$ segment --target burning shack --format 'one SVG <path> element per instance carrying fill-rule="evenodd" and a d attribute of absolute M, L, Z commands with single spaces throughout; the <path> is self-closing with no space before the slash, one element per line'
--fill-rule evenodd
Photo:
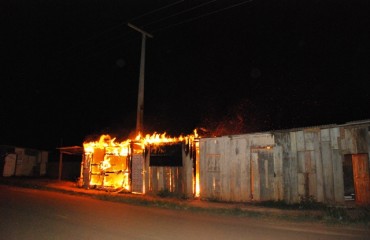
<path fill-rule="evenodd" d="M 118 143 L 108 135 L 104 135 L 96 142 L 84 143 L 84 155 L 81 168 L 81 178 L 86 188 L 101 188 L 145 194 L 157 194 L 164 190 L 185 197 L 196 197 L 228 202 L 269 201 L 284 201 L 291 204 L 312 199 L 326 204 L 341 205 L 351 200 L 359 205 L 370 205 L 370 157 L 370 119 L 338 125 L 334 124 L 267 132 L 199 138 L 196 133 L 185 137 L 169 138 L 164 135 L 154 134 Z"/>
<path fill-rule="evenodd" d="M 197 177 L 196 167 L 197 145 L 196 130 L 193 135 L 175 137 L 177 138 L 168 137 L 164 134 L 159 134 L 147 135 L 144 137 L 139 136 L 132 140 L 130 139 L 120 142 L 108 135 L 102 135 L 98 141 L 84 143 L 84 153 L 81 165 L 80 184 L 86 188 L 90 188 L 146 194 L 156 194 L 162 191 L 166 191 L 178 195 L 189 197 L 195 196 L 197 187 L 195 185 Z"/>

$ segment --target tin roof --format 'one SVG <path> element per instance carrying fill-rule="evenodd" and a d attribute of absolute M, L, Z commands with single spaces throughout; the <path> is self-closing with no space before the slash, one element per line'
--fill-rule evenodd
<path fill-rule="evenodd" d="M 60 152 L 64 154 L 75 155 L 81 155 L 85 152 L 84 151 L 83 147 L 79 146 L 66 146 L 68 147 L 63 147 L 57 148 Z"/>

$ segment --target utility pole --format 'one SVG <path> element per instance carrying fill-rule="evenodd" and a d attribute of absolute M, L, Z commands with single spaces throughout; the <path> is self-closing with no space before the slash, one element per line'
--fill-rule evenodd
<path fill-rule="evenodd" d="M 128 22 L 128 26 L 141 33 L 142 35 L 141 54 L 140 67 L 139 84 L 138 93 L 137 114 L 136 130 L 136 134 L 142 133 L 143 135 L 144 126 L 143 122 L 144 102 L 144 83 L 145 63 L 145 52 L 146 38 L 147 36 L 151 38 L 153 38 L 153 36 L 152 35 L 148 33 L 129 23 Z"/>

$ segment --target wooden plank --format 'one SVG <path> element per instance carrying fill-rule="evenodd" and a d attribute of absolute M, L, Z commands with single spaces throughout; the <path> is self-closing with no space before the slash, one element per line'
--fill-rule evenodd
<path fill-rule="evenodd" d="M 206 199 L 207 199 L 211 198 L 213 193 L 212 184 L 212 172 L 208 171 L 209 167 L 209 156 L 212 151 L 213 146 L 214 144 L 214 140 L 212 139 L 200 139 L 200 149 L 204 149 L 200 152 L 200 163 L 199 161 L 200 169 L 200 197 Z"/>
<path fill-rule="evenodd" d="M 343 167 L 343 161 L 342 156 L 339 150 L 334 149 L 333 151 L 332 149 L 333 168 L 334 194 L 335 202 L 338 203 L 344 203 L 344 186 Z"/>
<path fill-rule="evenodd" d="M 262 150 L 258 150 L 258 163 L 259 179 L 260 185 L 259 183 L 260 191 L 259 189 L 260 196 L 259 200 L 262 201 L 264 201 L 268 199 L 268 189 L 269 185 L 268 176 L 268 160 L 267 160 L 265 155 L 260 151 Z"/>
<path fill-rule="evenodd" d="M 331 144 L 331 148 L 334 149 L 339 149 L 339 147 L 340 133 L 339 128 L 331 128 L 330 131 L 330 135 L 331 141 L 330 139 Z"/>
<path fill-rule="evenodd" d="M 274 137 L 275 137 L 276 144 L 275 148 L 275 150 L 277 146 L 281 146 L 282 152 L 282 173 L 283 183 L 282 181 L 283 187 L 283 200 L 288 203 L 291 203 L 291 177 L 290 168 L 291 160 L 290 156 L 291 148 L 291 135 L 293 135 L 288 132 L 284 132 L 286 133 L 275 133 Z"/>
<path fill-rule="evenodd" d="M 297 174 L 298 190 L 298 195 L 301 197 L 305 197 L 306 193 L 305 192 L 305 173 L 299 173 Z"/>
<path fill-rule="evenodd" d="M 330 203 L 334 202 L 334 190 L 333 169 L 331 144 L 330 142 L 323 142 L 321 143 L 322 155 L 323 175 L 324 195 L 324 200 L 326 203 Z"/>
<path fill-rule="evenodd" d="M 229 159 L 225 161 L 229 162 L 228 166 L 228 170 L 225 175 L 229 175 L 229 186 L 228 184 L 229 190 L 229 197 L 227 201 L 236 201 L 236 181 L 236 165 L 237 159 L 235 155 L 235 150 L 236 152 L 235 146 L 235 142 L 237 142 L 237 140 L 232 137 L 230 137 L 225 143 L 225 159 Z"/>
<path fill-rule="evenodd" d="M 209 139 L 200 139 L 199 144 L 200 151 L 199 152 L 199 196 L 201 199 L 205 199 L 208 197 L 208 193 L 207 184 L 208 175 L 206 171 L 206 163 L 207 165 L 206 158 L 207 152 L 208 146 L 207 146 Z"/>
<path fill-rule="evenodd" d="M 344 128 L 342 126 L 340 129 L 339 127 L 340 137 L 339 141 L 340 145 L 340 148 L 343 155 L 348 154 L 350 154 L 349 148 L 346 140 L 346 132 Z"/>
<path fill-rule="evenodd" d="M 344 129 L 344 140 L 345 144 L 347 147 L 347 154 L 356 154 L 357 152 L 357 148 L 355 139 L 353 137 L 352 129 L 346 129 L 348 128 Z"/>
<path fill-rule="evenodd" d="M 248 134 L 249 137 L 247 138 L 251 147 L 255 147 L 255 148 L 259 147 L 263 146 L 261 147 L 272 145 L 274 144 L 274 135 L 270 133 L 257 133 L 253 134 Z"/>
<path fill-rule="evenodd" d="M 360 143 L 363 142 L 365 142 L 360 140 L 360 129 L 356 127 L 349 127 L 347 128 L 346 129 L 346 139 L 348 143 L 350 150 L 350 154 L 356 154 L 361 153 L 366 151 L 368 151 L 363 149 L 365 148 L 360 145 L 364 145 Z"/>
<path fill-rule="evenodd" d="M 177 192 L 176 186 L 176 182 L 175 180 L 177 177 L 176 171 L 176 167 L 167 167 L 168 169 L 168 188 L 170 192 Z"/>
<path fill-rule="evenodd" d="M 302 131 L 297 131 L 296 133 L 295 131 L 296 139 L 296 145 L 297 151 L 304 151 L 305 149 L 305 143 L 304 132 Z"/>
<path fill-rule="evenodd" d="M 172 167 L 164 167 L 164 182 L 165 188 L 163 189 L 170 191 L 172 191 Z"/>
<path fill-rule="evenodd" d="M 163 167 L 157 167 L 158 175 L 158 191 L 163 191 L 165 188 L 164 182 L 165 180 L 164 175 L 164 171 Z"/>
<path fill-rule="evenodd" d="M 250 152 L 248 148 L 247 147 L 247 142 L 245 138 L 244 136 L 243 138 L 239 139 L 238 144 L 239 151 L 240 171 L 240 175 L 239 179 L 240 185 L 240 201 L 244 202 L 249 200 L 250 190 L 250 174 L 249 161 L 250 161 L 248 152 L 249 153 Z"/>
<path fill-rule="evenodd" d="M 316 173 L 308 173 L 309 181 L 309 196 L 313 196 L 316 201 L 317 201 L 317 178 Z"/>
<path fill-rule="evenodd" d="M 291 132 L 290 135 L 291 142 L 290 149 L 290 166 L 289 170 L 290 174 L 290 189 L 291 187 L 290 203 L 294 203 L 299 202 L 298 187 L 298 179 L 297 170 L 298 166 L 297 159 L 297 149 L 298 151 L 296 137 L 296 132 Z"/>
<path fill-rule="evenodd" d="M 306 158 L 310 160 L 308 161 L 307 161 L 306 165 L 306 169 L 310 169 L 307 171 L 310 173 L 316 173 L 316 166 L 315 155 L 315 151 L 307 151 L 306 154 L 307 154 Z"/>
<path fill-rule="evenodd" d="M 274 201 L 283 200 L 283 192 L 284 194 L 283 185 L 283 162 L 282 157 L 283 151 L 282 146 L 275 146 L 274 149 L 274 174 L 275 172 L 274 184 L 273 189 L 274 187 Z"/>
<path fill-rule="evenodd" d="M 158 168 L 156 167 L 151 167 L 151 190 L 153 193 L 157 193 L 158 191 L 158 179 L 159 177 L 158 172 Z"/>
<path fill-rule="evenodd" d="M 368 138 L 366 139 L 369 139 L 369 141 L 367 141 L 367 149 L 366 154 L 367 152 L 369 157 L 368 162 L 370 167 L 370 126 L 369 125 L 368 132 Z"/>
<path fill-rule="evenodd" d="M 230 142 L 230 200 L 234 202 L 240 202 L 241 200 L 241 181 L 240 177 L 241 173 L 241 167 L 240 150 L 241 146 L 240 145 L 240 138 L 232 138 Z"/>
<path fill-rule="evenodd" d="M 308 151 L 314 150 L 314 138 L 315 130 L 308 130 L 304 131 L 304 138 L 305 150 Z"/>
<path fill-rule="evenodd" d="M 268 175 L 267 179 L 268 183 L 268 198 L 265 200 L 274 200 L 274 182 L 275 178 L 274 165 L 274 157 L 273 153 L 274 153 L 273 149 L 268 149 L 267 152 L 267 162 L 264 163 L 267 163 L 267 173 Z"/>
<path fill-rule="evenodd" d="M 313 196 L 317 201 L 317 188 L 316 184 L 317 180 L 316 173 L 316 169 L 315 152 L 313 151 L 307 151 L 306 154 L 305 159 L 306 157 L 306 173 L 308 174 L 309 182 L 307 183 L 305 183 L 308 184 L 309 193 L 308 191 L 309 196 Z"/>
<path fill-rule="evenodd" d="M 297 154 L 297 173 L 305 173 L 306 171 L 305 164 L 306 166 L 305 161 L 306 159 L 305 158 L 306 152 L 304 151 L 298 151 Z"/>
<path fill-rule="evenodd" d="M 320 131 L 320 135 L 321 139 L 319 139 L 323 142 L 330 142 L 330 129 L 321 129 Z"/>
<path fill-rule="evenodd" d="M 323 140 L 327 139 L 329 141 L 331 136 L 325 137 L 322 135 L 329 134 L 329 130 L 328 129 L 324 129 L 320 131 L 320 134 L 317 134 L 315 137 L 314 157 L 315 161 L 316 177 L 316 189 L 317 193 L 316 197 L 318 202 L 324 202 L 324 185 L 323 172 L 323 168 L 320 142 L 319 140 L 323 141 Z"/>
<path fill-rule="evenodd" d="M 370 181 L 369 162 L 369 158 L 368 154 L 357 154 L 352 156 L 353 169 L 354 177 L 354 185 L 356 197 L 355 196 L 356 204 L 368 206 L 370 205 Z"/>
<path fill-rule="evenodd" d="M 370 150 L 367 147 L 368 142 L 367 137 L 368 131 L 366 127 L 359 127 L 355 129 L 356 133 L 355 135 L 356 137 L 357 153 L 366 153 Z"/>
<path fill-rule="evenodd" d="M 225 201 L 230 201 L 231 197 L 230 192 L 231 192 L 230 185 L 230 179 L 234 177 L 230 175 L 231 168 L 230 170 L 231 165 L 230 152 L 230 138 L 228 137 L 224 137 L 218 146 L 217 152 L 216 153 L 220 155 L 219 161 L 220 169 L 219 173 L 220 191 L 220 200 Z"/>
<path fill-rule="evenodd" d="M 220 182 L 220 162 L 221 156 L 219 153 L 220 138 L 216 138 L 214 139 L 207 139 L 207 143 L 205 146 L 205 154 L 204 159 L 199 159 L 203 162 L 200 163 L 201 167 L 201 173 L 205 173 L 203 178 L 201 174 L 201 185 L 204 189 L 200 189 L 203 198 L 212 199 L 216 199 L 220 200 L 220 193 L 221 189 Z M 204 194 L 204 190 L 205 188 L 205 192 Z"/>
<path fill-rule="evenodd" d="M 250 141 L 248 140 L 248 136 L 245 136 L 245 153 L 246 161 L 245 163 L 246 175 L 245 179 L 246 183 L 247 184 L 243 185 L 247 191 L 245 192 L 246 196 L 245 196 L 247 200 L 251 200 L 252 198 L 253 183 L 252 176 L 252 163 L 251 165 L 252 160 L 251 153 L 252 153 L 250 145 Z"/>
<path fill-rule="evenodd" d="M 184 196 L 184 192 L 182 188 L 181 174 L 182 167 L 175 167 L 173 168 L 174 174 L 174 175 L 175 191 L 178 195 Z"/>
<path fill-rule="evenodd" d="M 191 156 L 192 156 L 190 153 L 186 154 L 183 147 L 182 156 L 183 162 L 183 166 L 180 171 L 179 174 L 179 186 L 177 187 L 181 188 L 181 192 L 183 193 L 185 197 L 189 198 L 194 196 L 193 188 L 194 184 L 195 178 L 193 178 L 193 168 L 195 168 L 195 166 L 193 166 L 193 158 L 195 158 L 195 156 L 194 155 L 192 159 Z"/>
<path fill-rule="evenodd" d="M 166 185 L 165 189 L 170 190 L 168 191 L 172 192 L 174 191 L 174 187 L 173 180 L 174 176 L 173 167 L 165 167 L 166 173 L 166 178 L 165 185 Z"/>
<path fill-rule="evenodd" d="M 148 171 L 148 173 L 149 185 L 148 185 L 145 193 L 152 193 L 153 191 L 152 179 L 153 175 L 152 172 L 152 168 L 150 167 Z"/>
<path fill-rule="evenodd" d="M 253 200 L 255 200 L 259 201 L 260 199 L 260 177 L 259 172 L 258 157 L 258 153 L 257 151 L 253 151 L 253 149 L 252 148 L 251 155 L 251 161 L 252 167 L 251 165 L 252 171 L 251 175 L 252 185 L 252 190 L 251 188 Z"/>
<path fill-rule="evenodd" d="M 224 145 L 224 140 L 225 139 L 221 138 L 215 143 L 214 147 L 214 151 L 215 155 L 213 157 L 213 177 L 212 182 L 213 192 L 213 196 L 215 200 L 221 200 L 223 199 L 222 190 L 222 181 L 221 183 L 222 178 L 221 174 L 222 174 L 224 169 L 222 169 L 224 162 L 223 163 L 224 155 L 224 151 L 223 153 Z"/>
<path fill-rule="evenodd" d="M 150 153 L 149 153 L 147 154 L 146 155 L 144 159 L 143 173 L 143 177 L 144 191 L 144 193 L 145 193 L 149 191 L 149 169 L 150 157 Z M 149 150 L 148 150 L 149 152 L 151 151 Z"/>
<path fill-rule="evenodd" d="M 177 185 L 179 193 L 182 196 L 187 198 L 191 198 L 195 195 L 193 195 L 192 186 L 191 187 L 189 190 L 191 191 L 189 193 L 187 189 L 184 188 L 188 185 L 185 185 L 186 180 L 184 176 L 185 176 L 185 171 L 183 167 L 177 167 L 177 178 L 178 176 Z M 191 182 L 190 184 L 192 184 Z"/>

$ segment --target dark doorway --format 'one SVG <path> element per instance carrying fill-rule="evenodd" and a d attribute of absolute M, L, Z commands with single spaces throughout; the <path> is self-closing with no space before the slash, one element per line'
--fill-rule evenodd
<path fill-rule="evenodd" d="M 353 174 L 352 155 L 346 155 L 344 157 L 343 164 L 343 168 L 344 188 L 344 196 L 346 201 L 356 200 L 355 199 L 354 180 Z"/>

